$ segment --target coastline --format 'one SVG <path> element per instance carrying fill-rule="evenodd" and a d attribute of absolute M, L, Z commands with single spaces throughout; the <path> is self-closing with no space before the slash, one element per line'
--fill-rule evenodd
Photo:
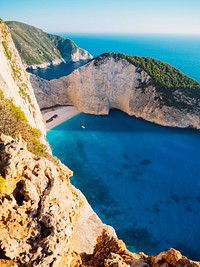
<path fill-rule="evenodd" d="M 61 106 L 63 107 L 58 106 L 60 107 L 55 107 L 49 108 L 45 110 L 41 111 L 46 128 L 47 131 L 53 128 L 67 120 L 81 113 L 78 109 L 72 106 Z M 52 117 L 55 116 L 53 120 L 47 123 L 46 121 Z M 58 115 L 56 116 L 54 115 Z"/>

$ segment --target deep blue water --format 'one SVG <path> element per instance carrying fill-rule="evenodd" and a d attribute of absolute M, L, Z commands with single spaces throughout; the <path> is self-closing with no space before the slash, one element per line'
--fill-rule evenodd
<path fill-rule="evenodd" d="M 82 61 L 76 62 L 70 62 L 62 63 L 58 65 L 54 66 L 52 65 L 46 68 L 31 69 L 27 69 L 27 71 L 38 76 L 47 80 L 56 79 L 60 78 L 60 77 L 68 75 L 76 69 L 82 66 L 88 62 L 83 60 Z"/>
<path fill-rule="evenodd" d="M 49 131 L 47 137 L 55 155 L 75 172 L 71 182 L 84 193 L 93 208 L 104 222 L 114 226 L 119 237 L 124 240 L 127 246 L 134 251 L 143 251 L 149 254 L 156 254 L 171 247 L 178 249 L 185 255 L 195 260 L 200 260 L 200 166 L 199 162 L 200 142 L 200 133 L 196 131 L 162 127 L 130 117 L 122 112 L 112 110 L 110 116 L 79 115 Z M 177 67 L 190 76 L 200 81 L 200 37 L 190 36 L 151 36 L 79 35 L 70 34 L 66 35 L 73 40 L 81 47 L 86 49 L 95 56 L 105 52 L 111 51 L 152 57 L 169 63 Z M 86 129 L 80 128 L 84 116 Z"/>
<path fill-rule="evenodd" d="M 171 247 L 178 249 L 185 255 L 196 260 L 200 260 L 200 172 L 199 156 L 200 146 L 200 135 L 199 131 L 166 128 L 133 118 L 119 111 L 112 110 L 109 116 L 97 116 L 81 114 L 47 132 L 47 138 L 51 145 L 54 154 L 64 163 L 75 172 L 71 182 L 83 192 L 92 206 L 104 223 L 114 226 L 118 235 L 132 251 L 143 251 L 150 254 L 156 254 Z M 84 117 L 86 129 L 80 128 Z"/>

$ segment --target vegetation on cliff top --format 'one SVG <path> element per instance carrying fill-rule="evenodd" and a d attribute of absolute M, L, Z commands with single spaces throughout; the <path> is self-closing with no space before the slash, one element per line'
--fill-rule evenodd
<path fill-rule="evenodd" d="M 11 21 L 7 22 L 6 23 L 10 30 L 13 40 L 18 51 L 22 59 L 23 63 L 28 65 L 41 64 L 46 62 L 50 62 L 58 58 L 61 58 L 60 52 L 58 50 L 51 40 L 49 38 L 47 34 L 42 31 L 43 30 L 28 25 L 23 23 Z"/>
<path fill-rule="evenodd" d="M 124 54 L 112 53 L 106 53 L 94 59 L 96 65 L 97 64 L 102 60 L 106 59 L 107 58 L 112 57 L 118 61 L 119 60 L 124 59 L 126 60 L 137 67 L 141 68 L 148 73 L 151 77 L 155 85 L 162 88 L 168 88 L 172 89 L 183 88 L 200 89 L 200 83 L 199 83 L 183 74 L 183 73 L 174 67 L 168 64 L 152 58 L 135 56 L 129 56 Z"/>
<path fill-rule="evenodd" d="M 48 34 L 41 30 L 37 28 L 20 22 L 11 21 L 7 21 L 6 23 L 10 30 L 13 40 L 18 51 L 22 59 L 23 63 L 29 66 L 32 65 L 37 65 L 45 63 L 54 61 L 54 60 L 63 58 L 67 61 L 71 61 L 71 56 L 78 48 L 71 40 L 63 38 L 59 36 Z"/>
<path fill-rule="evenodd" d="M 63 59 L 67 61 L 71 61 L 71 55 L 77 52 L 78 48 L 76 44 L 72 41 L 70 39 L 64 38 L 61 37 L 56 35 L 48 34 L 49 39 L 53 42 L 59 51 Z"/>
<path fill-rule="evenodd" d="M 7 99 L 4 95 L 1 89 L 0 92 L 0 132 L 10 136 L 15 137 L 19 135 L 17 134 L 21 134 L 22 138 L 27 142 L 27 147 L 29 151 L 38 156 L 42 156 L 45 155 L 46 147 L 46 146 L 39 141 L 39 140 L 41 136 L 41 132 L 37 129 L 30 126 L 27 120 L 23 111 L 18 107 L 14 104 L 12 99 Z"/>

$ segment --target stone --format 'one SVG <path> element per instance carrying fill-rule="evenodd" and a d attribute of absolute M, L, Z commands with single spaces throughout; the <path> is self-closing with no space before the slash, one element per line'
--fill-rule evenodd
<path fill-rule="evenodd" d="M 9 189 L 0 198 L 0 255 L 4 255 L 5 258 L 26 266 L 27 264 L 31 266 L 56 266 L 65 259 L 66 262 L 70 261 L 73 251 L 90 253 L 93 249 L 96 243 L 96 239 L 104 229 L 108 229 L 101 221 L 91 208 L 86 199 L 81 192 L 71 185 L 69 179 L 73 172 L 58 161 L 56 165 L 45 158 L 38 158 L 27 150 L 26 144 L 20 137 L 13 139 L 1 134 L 0 139 L 0 174 L 4 173 L 4 177 L 9 185 Z M 114 230 L 112 234 L 116 236 Z"/>
<path fill-rule="evenodd" d="M 4 94 L 8 98 L 12 98 L 15 104 L 23 110 L 30 125 L 38 129 L 44 134 L 42 139 L 43 143 L 46 143 L 45 136 L 46 132 L 44 123 L 41 115 L 40 110 L 38 105 L 30 82 L 29 75 L 25 70 L 18 52 L 15 47 L 9 31 L 5 23 L 1 21 L 0 24 L 0 40 L 1 38 L 0 47 L 0 88 Z M 5 51 L 10 54 L 8 56 Z"/>

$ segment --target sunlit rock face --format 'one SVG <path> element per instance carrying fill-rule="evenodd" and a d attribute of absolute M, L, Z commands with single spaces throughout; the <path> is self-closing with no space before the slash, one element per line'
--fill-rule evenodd
<path fill-rule="evenodd" d="M 65 259 L 65 261 L 70 262 L 72 252 L 80 253 L 84 252 L 88 253 L 92 253 L 97 238 L 101 233 L 103 229 L 107 229 L 111 235 L 116 236 L 114 231 L 111 227 L 105 226 L 94 212 L 81 192 L 73 187 L 70 183 L 69 178 L 72 174 L 72 171 L 58 161 L 54 163 L 44 158 L 38 158 L 27 150 L 26 144 L 20 137 L 15 139 L 2 134 L 0 138 L 0 173 L 5 178 L 6 184 L 4 188 L 1 187 L 0 198 L 0 204 L 1 208 L 0 217 L 0 267 L 1 265 L 1 259 L 8 260 L 8 267 L 11 261 L 15 262 L 18 266 L 56 266 Z"/>
<path fill-rule="evenodd" d="M 39 129 L 45 136 L 45 128 L 39 108 L 34 94 L 33 89 L 30 83 L 29 76 L 26 72 L 23 65 L 19 55 L 16 49 L 12 39 L 9 31 L 7 27 L 3 21 L 0 21 L 0 89 L 4 94 L 8 98 L 12 98 L 15 104 L 24 112 L 29 123 L 32 126 Z"/>
<path fill-rule="evenodd" d="M 142 69 L 137 67 L 130 63 L 125 59 L 118 59 L 108 56 L 98 60 L 92 60 L 84 66 L 76 70 L 68 76 L 63 77 L 59 79 L 48 81 L 35 76 L 31 76 L 31 82 L 40 107 L 41 108 L 49 107 L 57 105 L 73 105 L 83 112 L 97 115 L 104 114 L 108 114 L 110 109 L 119 109 L 129 114 L 161 125 L 175 127 L 185 127 L 200 128 L 200 103 L 196 97 L 200 90 L 196 89 L 182 88 L 178 89 L 160 88 L 155 86 L 153 81 L 149 74 Z"/>

